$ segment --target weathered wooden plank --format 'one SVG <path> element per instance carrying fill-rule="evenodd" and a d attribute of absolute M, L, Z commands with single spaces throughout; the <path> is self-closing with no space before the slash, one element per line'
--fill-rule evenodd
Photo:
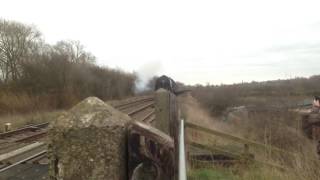
<path fill-rule="evenodd" d="M 155 94 L 155 110 L 156 116 L 155 127 L 165 133 L 169 135 L 170 135 L 170 93 L 167 91 L 163 89 L 159 89 Z"/>
<path fill-rule="evenodd" d="M 131 122 L 128 129 L 129 129 L 129 132 L 136 132 L 147 137 L 148 138 L 153 140 L 162 145 L 167 147 L 168 148 L 174 148 L 174 142 L 172 138 L 168 135 L 157 129 L 144 123 L 136 121 L 132 121 L 134 122 Z"/>
<path fill-rule="evenodd" d="M 174 151 L 174 142 L 172 138 L 168 135 L 153 127 L 141 122 L 135 121 L 130 124 L 128 130 L 128 150 L 129 154 L 128 161 L 129 179 L 164 179 L 173 180 L 174 175 L 173 171 L 174 167 L 174 159 L 173 155 Z"/>
<path fill-rule="evenodd" d="M 293 156 L 297 156 L 298 155 L 292 152 L 286 151 L 282 149 L 275 147 L 269 146 L 256 142 L 245 139 L 228 134 L 211 129 L 200 126 L 189 122 L 187 122 L 186 125 L 186 127 L 191 129 L 192 130 L 196 130 L 210 134 L 221 137 L 227 139 L 244 144 L 245 144 L 259 148 L 273 151 L 286 154 L 287 155 Z"/>
<path fill-rule="evenodd" d="M 210 150 L 212 152 L 216 154 L 221 154 L 232 158 L 239 159 L 241 156 L 242 155 L 231 152 L 226 151 L 216 146 L 210 145 L 211 146 L 195 142 L 189 142 L 188 144 L 191 146 L 196 147 L 202 149 Z"/>
<path fill-rule="evenodd" d="M 198 143 L 194 142 L 191 142 L 190 145 L 196 147 L 203 149 L 206 149 L 211 151 L 215 153 L 220 153 L 229 157 L 231 157 L 237 159 L 244 159 L 248 158 L 245 154 L 229 152 L 222 149 L 216 146 L 212 145 L 205 145 Z M 264 166 L 267 166 L 272 168 L 276 168 L 282 170 L 288 170 L 288 169 L 280 165 L 268 162 L 261 161 L 253 158 L 251 159 L 246 159 L 254 162 Z"/>
<path fill-rule="evenodd" d="M 174 147 L 175 145 L 174 151 L 175 163 L 174 168 L 175 174 L 178 174 L 178 160 L 179 155 L 178 151 L 179 139 L 178 141 L 179 131 L 179 117 L 177 100 L 176 95 L 164 89 L 160 89 L 156 91 L 155 96 L 155 112 L 156 116 L 155 123 L 155 127 L 172 137 L 174 141 Z"/>

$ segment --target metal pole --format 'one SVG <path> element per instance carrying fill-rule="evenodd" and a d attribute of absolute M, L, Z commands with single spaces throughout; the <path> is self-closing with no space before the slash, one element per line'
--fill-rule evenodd
<path fill-rule="evenodd" d="M 180 127 L 179 145 L 179 180 L 185 180 L 187 179 L 186 174 L 186 167 L 185 154 L 185 150 L 184 133 L 184 120 L 181 120 Z"/>

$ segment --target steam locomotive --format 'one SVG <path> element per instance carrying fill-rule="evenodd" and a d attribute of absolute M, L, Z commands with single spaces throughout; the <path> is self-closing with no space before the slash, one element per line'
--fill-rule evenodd
<path fill-rule="evenodd" d="M 165 75 L 163 75 L 158 78 L 157 79 L 155 83 L 155 91 L 156 91 L 161 88 L 165 89 L 176 95 L 179 95 L 185 92 L 189 91 L 191 90 L 179 90 L 177 85 L 175 81 L 171 78 Z"/>
<path fill-rule="evenodd" d="M 161 88 L 165 89 L 173 93 L 175 93 L 177 88 L 177 86 L 174 80 L 171 78 L 165 75 L 160 76 L 162 77 L 157 78 L 157 79 L 155 83 L 155 91 Z"/>

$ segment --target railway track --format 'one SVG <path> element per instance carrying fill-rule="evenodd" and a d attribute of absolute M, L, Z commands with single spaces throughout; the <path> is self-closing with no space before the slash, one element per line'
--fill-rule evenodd
<path fill-rule="evenodd" d="M 45 179 L 47 175 L 42 173 L 47 171 L 48 165 L 46 165 L 48 162 L 46 155 L 46 145 L 42 138 L 46 136 L 49 123 L 43 123 L 41 124 L 33 125 L 29 125 L 23 128 L 8 132 L 0 134 L 0 179 L 4 177 L 23 177 L 27 176 L 29 179 L 29 174 L 33 175 L 38 173 L 38 175 L 32 179 Z M 112 104 L 113 107 L 124 113 L 129 115 L 132 119 L 145 122 L 151 125 L 155 118 L 154 99 L 151 95 L 139 98 L 133 98 L 128 100 L 122 101 Z M 38 170 L 32 169 L 32 167 L 36 167 L 40 169 Z M 39 162 L 43 162 L 42 164 Z"/>
<path fill-rule="evenodd" d="M 145 122 L 146 123 L 152 123 L 155 118 L 154 103 L 154 98 L 150 96 L 149 96 L 138 99 L 136 99 L 133 101 L 126 102 L 117 104 L 112 107 L 114 107 L 124 113 L 130 116 L 132 119 Z"/>
<path fill-rule="evenodd" d="M 15 150 L 11 152 L 4 154 L 0 155 L 1 164 L 0 165 L 0 179 L 10 179 L 8 178 L 17 179 L 32 179 L 34 180 L 47 179 L 48 167 L 47 150 L 47 145 L 43 142 L 36 142 Z"/>
<path fill-rule="evenodd" d="M 0 155 L 1 153 L 1 149 L 5 149 L 4 148 L 7 144 L 18 143 L 22 143 L 35 141 L 41 138 L 46 136 L 47 130 L 47 128 L 49 124 L 48 122 L 39 124 L 32 125 L 28 125 L 22 128 L 15 130 L 3 133 L 0 133 Z M 149 117 L 150 118 L 154 111 L 151 111 L 154 107 L 153 97 L 144 97 L 139 99 L 135 98 L 135 100 L 114 105 L 114 109 L 115 108 L 130 116 L 134 119 L 136 120 L 147 121 Z M 146 117 L 143 115 L 147 114 L 148 116 Z M 152 112 L 151 114 L 149 113 Z"/>
<path fill-rule="evenodd" d="M 121 104 L 121 102 L 117 104 L 115 104 L 112 106 L 119 110 L 122 111 L 126 109 L 134 107 L 136 105 L 137 105 L 147 102 L 153 102 L 154 100 L 154 98 L 152 97 L 145 97 L 138 99 L 129 101 L 127 102 L 122 102 Z"/>
<path fill-rule="evenodd" d="M 15 136 L 26 133 L 27 132 L 31 132 L 38 131 L 38 130 L 47 128 L 49 124 L 47 121 L 46 123 L 44 123 L 33 125 L 28 125 L 25 127 L 19 129 L 6 132 L 2 133 L 0 133 L 0 139 L 9 138 L 13 136 Z"/>
<path fill-rule="evenodd" d="M 6 153 L 0 155 L 0 173 L 1 173 L 20 164 L 21 164 L 29 162 L 36 163 L 39 158 L 40 157 L 44 158 L 45 156 L 47 147 L 46 143 L 42 142 L 36 142 L 34 143 L 33 143 Z"/>
<path fill-rule="evenodd" d="M 42 124 L 30 125 L 26 126 L 26 127 L 11 131 L 3 133 L 0 134 L 0 154 L 4 154 L 27 145 L 31 143 L 39 140 L 46 136 L 47 130 L 49 123 L 40 123 Z"/>

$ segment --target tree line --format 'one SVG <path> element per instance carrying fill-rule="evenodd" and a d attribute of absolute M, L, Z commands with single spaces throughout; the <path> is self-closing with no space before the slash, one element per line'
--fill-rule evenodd
<path fill-rule="evenodd" d="M 228 85 L 200 85 L 190 86 L 187 88 L 192 89 L 193 96 L 197 98 L 202 105 L 208 109 L 214 115 L 220 115 L 229 107 L 245 105 L 262 106 L 292 106 L 296 105 L 300 103 L 305 99 L 312 99 L 316 95 L 320 95 L 320 75 L 316 75 L 308 78 L 297 78 L 285 80 L 279 80 L 260 82 L 241 83 Z"/>
<path fill-rule="evenodd" d="M 89 96 L 95 96 L 104 100 L 117 99 L 133 95 L 134 91 L 135 74 L 125 72 L 121 70 L 98 66 L 94 55 L 86 50 L 79 41 L 67 40 L 60 41 L 53 45 L 46 43 L 42 37 L 41 33 L 35 26 L 23 24 L 19 22 L 0 19 L 0 113 L 15 112 L 25 112 L 42 109 L 56 109 L 67 108 L 73 105 L 82 99 Z"/>

